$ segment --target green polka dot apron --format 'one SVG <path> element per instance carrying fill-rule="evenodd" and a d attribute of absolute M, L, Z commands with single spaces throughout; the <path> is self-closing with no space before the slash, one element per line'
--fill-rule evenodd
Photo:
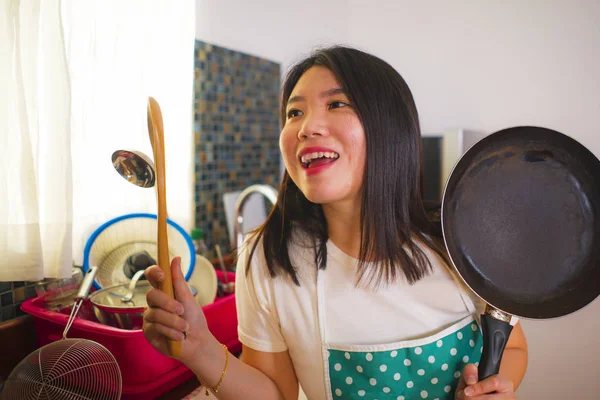
<path fill-rule="evenodd" d="M 327 399 L 348 399 L 371 400 L 454 399 L 454 392 L 464 366 L 468 363 L 478 364 L 481 357 L 483 343 L 481 330 L 475 316 L 475 307 L 471 299 L 464 293 L 457 281 L 457 277 L 452 274 L 466 308 L 470 315 L 447 328 L 428 337 L 392 343 L 369 345 L 336 344 L 327 342 L 323 281 L 317 273 L 317 303 L 319 318 L 319 328 L 322 342 Z"/>

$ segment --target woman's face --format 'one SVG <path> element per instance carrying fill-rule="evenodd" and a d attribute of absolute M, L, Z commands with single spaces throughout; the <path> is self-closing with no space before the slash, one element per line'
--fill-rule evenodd
<path fill-rule="evenodd" d="M 365 166 L 366 151 L 364 130 L 356 112 L 331 71 L 325 67 L 315 66 L 307 70 L 298 81 L 287 102 L 285 123 L 280 136 L 280 147 L 286 168 L 291 178 L 307 198 L 313 203 L 326 204 L 353 201 L 359 204 Z"/>

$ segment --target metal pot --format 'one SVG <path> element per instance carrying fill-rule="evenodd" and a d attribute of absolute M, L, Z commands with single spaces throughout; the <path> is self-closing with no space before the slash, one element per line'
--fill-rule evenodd
<path fill-rule="evenodd" d="M 81 284 L 83 280 L 83 274 L 81 269 L 73 267 L 71 277 L 59 279 L 45 279 L 37 284 L 35 288 L 37 294 L 44 304 L 45 308 L 54 311 L 59 311 L 65 308 L 71 308 L 75 302 L 75 298 L 78 293 Z"/>
<path fill-rule="evenodd" d="M 100 323 L 121 329 L 132 330 L 142 329 L 143 323 L 143 314 L 147 307 L 146 295 L 152 288 L 149 282 L 144 280 L 140 281 L 144 271 L 142 270 L 137 272 L 129 283 L 115 285 L 96 291 L 88 297 L 93 305 L 94 313 Z M 196 295 L 196 290 L 190 286 L 193 294 Z"/>

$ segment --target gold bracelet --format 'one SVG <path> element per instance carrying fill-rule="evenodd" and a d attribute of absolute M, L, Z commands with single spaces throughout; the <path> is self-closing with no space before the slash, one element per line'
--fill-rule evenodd
<path fill-rule="evenodd" d="M 218 382 L 215 386 L 215 387 L 211 389 L 214 393 L 218 393 L 219 388 L 223 380 L 226 373 L 228 367 L 228 363 L 229 353 L 227 346 L 223 344 L 221 344 L 225 351 L 226 357 L 225 361 L 225 365 L 220 378 Z M 198 380 L 201 386 L 204 386 L 206 391 L 204 395 L 209 396 L 209 388 L 201 381 L 199 377 L 198 376 Z"/>

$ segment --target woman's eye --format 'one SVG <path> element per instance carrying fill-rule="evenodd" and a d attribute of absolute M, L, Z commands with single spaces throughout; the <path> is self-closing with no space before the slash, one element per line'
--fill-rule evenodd
<path fill-rule="evenodd" d="M 297 109 L 292 109 L 287 112 L 287 117 L 290 118 L 291 118 L 302 115 L 302 111 L 301 111 Z"/>
<path fill-rule="evenodd" d="M 329 107 L 330 109 L 344 107 L 348 106 L 348 104 L 340 101 L 334 101 L 329 104 Z"/>

